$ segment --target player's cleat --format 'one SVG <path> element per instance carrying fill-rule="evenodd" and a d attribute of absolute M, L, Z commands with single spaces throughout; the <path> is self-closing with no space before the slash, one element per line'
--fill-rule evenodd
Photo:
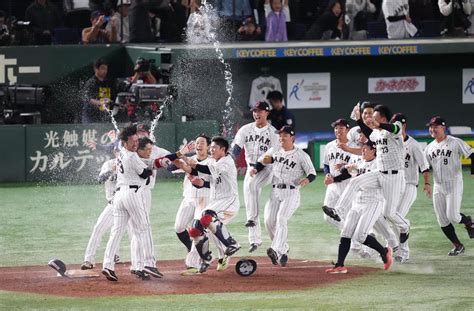
<path fill-rule="evenodd" d="M 84 261 L 81 266 L 81 270 L 88 270 L 93 269 L 93 265 L 92 263 L 88 261 Z"/>
<path fill-rule="evenodd" d="M 249 228 L 250 227 L 255 227 L 256 225 L 256 223 L 254 221 L 250 220 L 249 219 L 245 225 L 245 227 Z"/>
<path fill-rule="evenodd" d="M 115 254 L 114 257 L 114 262 L 116 263 L 120 262 L 120 258 L 119 255 Z"/>
<path fill-rule="evenodd" d="M 466 224 L 465 223 L 465 227 L 470 238 L 473 239 L 474 237 L 474 223 L 472 221 L 471 216 L 466 216 L 468 220 Z"/>
<path fill-rule="evenodd" d="M 280 258 L 280 264 L 283 268 L 284 267 L 287 265 L 288 261 L 288 256 L 287 254 L 283 254 Z"/>
<path fill-rule="evenodd" d="M 394 257 L 394 260 L 399 263 L 402 264 L 406 263 L 408 260 L 408 259 L 402 256 L 398 255 Z"/>
<path fill-rule="evenodd" d="M 278 265 L 278 256 L 276 252 L 271 248 L 268 248 L 267 250 L 267 254 L 268 256 L 271 260 L 273 265 Z"/>
<path fill-rule="evenodd" d="M 230 256 L 231 256 L 237 252 L 241 247 L 238 243 L 236 244 L 229 245 L 225 251 L 225 255 Z"/>
<path fill-rule="evenodd" d="M 189 276 L 196 275 L 200 274 L 199 269 L 194 267 L 188 267 L 187 269 L 180 273 L 182 274 L 179 275 L 184 276 Z"/>
<path fill-rule="evenodd" d="M 340 222 L 341 220 L 341 219 L 334 209 L 324 205 L 322 207 L 323 212 L 329 217 L 336 221 Z"/>
<path fill-rule="evenodd" d="M 464 253 L 465 249 L 463 245 L 461 244 L 457 244 L 459 245 L 455 245 L 455 246 L 448 254 L 448 256 L 456 256 L 462 253 Z"/>
<path fill-rule="evenodd" d="M 256 243 L 252 243 L 251 245 L 250 243 L 249 251 L 248 249 L 249 253 L 255 252 L 253 251 L 257 250 L 258 246 Z"/>
<path fill-rule="evenodd" d="M 385 256 L 382 256 L 382 259 L 384 263 L 384 270 L 388 270 L 392 265 L 393 263 L 392 250 L 390 247 L 386 247 L 386 252 Z"/>
<path fill-rule="evenodd" d="M 408 240 L 409 236 L 409 232 L 405 233 L 400 233 L 400 238 L 399 236 L 400 243 L 404 243 Z"/>
<path fill-rule="evenodd" d="M 143 280 L 150 280 L 150 278 L 151 278 L 149 274 L 144 271 L 135 270 L 135 273 L 134 273 L 137 277 L 138 278 L 142 279 Z"/>
<path fill-rule="evenodd" d="M 230 261 L 230 257 L 226 256 L 224 256 L 224 258 L 219 259 L 217 265 L 217 271 L 223 271 L 228 268 Z"/>
<path fill-rule="evenodd" d="M 102 274 L 110 281 L 118 281 L 118 277 L 116 275 L 114 271 L 106 268 L 105 267 L 102 271 Z"/>
<path fill-rule="evenodd" d="M 344 274 L 348 273 L 348 271 L 346 267 L 342 266 L 335 266 L 335 267 L 328 269 L 325 270 L 326 273 L 331 274 Z"/>
<path fill-rule="evenodd" d="M 142 271 L 156 278 L 162 278 L 163 276 L 164 275 L 160 272 L 158 270 L 156 267 L 145 266 L 143 270 Z"/>
<path fill-rule="evenodd" d="M 200 268 L 199 269 L 199 273 L 205 273 L 208 269 L 210 266 L 210 262 L 205 262 L 204 260 L 201 264 Z"/>

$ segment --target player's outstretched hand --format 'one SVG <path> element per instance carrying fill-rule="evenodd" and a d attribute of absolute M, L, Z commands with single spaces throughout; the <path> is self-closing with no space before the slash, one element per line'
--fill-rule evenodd
<path fill-rule="evenodd" d="M 97 143 L 93 141 L 87 141 L 86 144 L 89 148 L 90 149 L 93 151 L 96 150 Z"/>
<path fill-rule="evenodd" d="M 346 143 L 337 143 L 337 147 L 347 152 L 348 150 L 349 152 L 349 149 Z"/>
<path fill-rule="evenodd" d="M 327 174 L 326 173 L 324 180 L 324 184 L 327 186 L 333 183 L 334 181 L 333 177 L 331 176 L 333 175 Z"/>
<path fill-rule="evenodd" d="M 430 184 L 424 184 L 423 190 L 428 198 L 431 198 L 432 197 L 432 193 L 431 186 Z"/>
<path fill-rule="evenodd" d="M 274 161 L 273 160 L 272 156 L 267 154 L 268 155 L 264 155 L 262 162 L 264 164 L 270 164 Z"/>
<path fill-rule="evenodd" d="M 309 184 L 309 180 L 308 178 L 304 178 L 300 180 L 299 185 L 302 187 L 307 186 L 305 185 Z"/>
<path fill-rule="evenodd" d="M 353 120 L 357 121 L 361 118 L 360 113 L 360 103 L 358 102 L 354 107 L 352 111 L 350 116 Z"/>
<path fill-rule="evenodd" d="M 253 168 L 249 171 L 249 175 L 252 177 L 253 177 L 257 174 L 257 170 L 254 168 Z"/>
<path fill-rule="evenodd" d="M 193 152 L 195 149 L 195 145 L 194 141 L 191 141 L 185 145 L 179 152 L 183 155 Z"/>
<path fill-rule="evenodd" d="M 190 180 L 192 184 L 197 186 L 202 187 L 204 184 L 204 180 L 197 176 L 192 175 L 188 175 L 188 179 Z"/>

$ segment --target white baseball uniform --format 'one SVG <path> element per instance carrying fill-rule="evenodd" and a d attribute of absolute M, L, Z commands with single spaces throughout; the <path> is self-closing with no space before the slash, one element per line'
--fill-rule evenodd
<path fill-rule="evenodd" d="M 324 155 L 323 165 L 329 166 L 330 174 L 334 177 L 338 176 L 341 174 L 340 170 L 336 168 L 336 165 L 341 164 L 346 164 L 350 163 L 352 158 L 352 154 L 341 149 L 337 145 L 337 140 L 333 140 L 325 146 Z M 340 182 L 334 183 L 327 186 L 325 194 L 324 203 L 325 206 L 334 207 L 339 199 L 345 188 L 349 182 L 349 178 Z M 342 223 L 335 221 L 331 218 L 324 214 L 324 219 L 329 223 L 336 226 L 341 230 L 342 228 Z M 345 211 L 341 211 L 340 217 L 345 218 Z"/>
<path fill-rule="evenodd" d="M 260 156 L 261 156 L 271 148 L 278 148 L 279 144 L 279 138 L 275 128 L 269 124 L 259 129 L 254 122 L 242 126 L 237 133 L 233 143 L 233 148 L 236 146 L 245 149 L 245 158 L 247 165 L 247 170 L 244 180 L 243 191 L 247 217 L 247 221 L 253 221 L 256 225 L 249 228 L 249 243 L 254 244 L 261 245 L 262 241 L 261 234 L 261 227 L 259 217 L 259 201 L 262 188 L 271 181 L 272 173 L 271 166 L 265 168 L 256 175 L 254 177 L 250 176 L 250 172 L 255 166 Z"/>
<path fill-rule="evenodd" d="M 359 143 L 360 128 L 359 126 L 355 126 L 351 128 L 350 128 L 347 134 L 348 143 L 346 144 L 350 147 L 356 148 L 357 147 L 361 147 L 361 145 Z"/>
<path fill-rule="evenodd" d="M 316 176 L 316 172 L 310 157 L 300 148 L 294 146 L 292 150 L 286 151 L 282 149 L 272 149 L 267 153 L 273 157 L 273 165 L 272 191 L 269 199 L 266 204 L 264 212 L 265 225 L 272 241 L 271 247 L 277 254 L 279 259 L 288 252 L 289 248 L 288 241 L 288 222 L 289 220 L 300 204 L 300 188 L 299 183 L 301 179 L 306 177 L 311 174 Z"/>
<path fill-rule="evenodd" d="M 257 102 L 262 101 L 266 101 L 266 98 L 269 92 L 274 91 L 278 91 L 282 92 L 281 84 L 279 79 L 272 76 L 260 76 L 253 80 L 251 85 L 251 89 L 249 101 L 249 108 L 253 108 Z"/>
<path fill-rule="evenodd" d="M 463 191 L 463 187 L 462 168 L 460 159 L 461 155 L 468 157 L 474 153 L 474 149 L 465 142 L 459 138 L 448 135 L 442 142 L 433 141 L 426 147 L 425 154 L 428 161 L 433 170 L 433 177 L 434 181 L 433 192 L 433 203 L 438 223 L 441 227 L 445 227 L 450 224 L 459 224 L 461 220 L 460 210 Z"/>
<path fill-rule="evenodd" d="M 407 138 L 404 142 L 405 149 L 404 166 L 406 184 L 405 185 L 405 190 L 401 197 L 397 210 L 403 217 L 406 217 L 412 205 L 415 201 L 417 196 L 417 190 L 419 179 L 419 171 L 424 171 L 429 169 L 428 163 L 423 153 L 423 150 L 421 146 L 414 138 L 407 136 Z M 400 246 L 398 254 L 405 260 L 409 259 L 409 251 L 408 240 L 404 243 L 400 243 Z"/>
<path fill-rule="evenodd" d="M 151 202 L 152 194 L 151 192 L 154 187 L 156 183 L 156 172 L 154 171 L 152 175 L 146 179 L 143 188 L 142 193 L 145 209 L 147 213 L 149 219 L 151 208 Z M 149 159 L 140 159 L 150 168 L 154 159 L 170 154 L 168 150 L 162 148 L 155 145 L 153 145 L 151 154 Z M 136 255 L 139 250 L 136 236 L 132 234 L 131 245 L 131 270 L 137 270 L 140 269 L 134 265 L 138 262 Z M 154 251 L 154 246 L 153 239 L 150 240 L 152 253 L 154 258 L 156 258 Z M 128 225 L 129 229 L 129 232 L 132 232 L 132 225 L 130 221 Z M 150 223 L 150 235 L 152 238 L 152 229 Z M 151 266 L 148 263 L 147 266 Z"/>
<path fill-rule="evenodd" d="M 377 184 L 381 189 L 385 200 L 383 214 L 401 233 L 407 233 L 409 230 L 409 223 L 397 210 L 398 205 L 405 186 L 405 181 L 403 168 L 404 164 L 403 160 L 405 151 L 403 143 L 403 138 L 401 130 L 401 123 L 397 121 L 394 124 L 398 126 L 399 130 L 396 134 L 382 129 L 377 129 L 373 130 L 370 136 L 370 140 L 376 144 L 376 160 L 378 171 L 372 171 L 351 180 L 337 204 L 335 209 L 339 212 L 351 205 L 352 199 L 352 194 L 356 192 L 362 187 L 368 187 L 368 184 Z"/>
<path fill-rule="evenodd" d="M 146 266 L 155 267 L 155 260 L 153 256 L 151 230 L 150 232 L 149 216 L 145 204 L 142 193 L 146 180 L 139 176 L 148 166 L 139 158 L 137 153 L 129 151 L 124 148 L 120 152 L 117 162 L 117 189 L 114 200 L 114 222 L 111 233 L 104 256 L 103 267 L 114 271 L 114 255 L 129 221 L 130 220 L 133 230 L 133 235 L 137 236 L 138 251 L 135 255 L 137 259 L 135 266 L 136 270 L 142 270 Z"/>

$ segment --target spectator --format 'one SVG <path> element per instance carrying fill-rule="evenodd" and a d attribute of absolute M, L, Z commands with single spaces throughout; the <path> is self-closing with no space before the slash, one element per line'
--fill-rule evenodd
<path fill-rule="evenodd" d="M 6 15 L 4 11 L 0 10 L 0 46 L 3 46 L 10 45 L 11 41 L 11 37 L 9 29 L 6 24 Z"/>
<path fill-rule="evenodd" d="M 147 0 L 135 0 L 132 4 L 130 8 L 130 43 L 142 43 L 153 42 L 154 38 L 152 31 L 151 21 L 150 19 L 149 10 L 147 6 Z"/>
<path fill-rule="evenodd" d="M 91 21 L 92 27 L 84 28 L 82 32 L 82 40 L 84 44 L 94 44 L 105 43 L 116 42 L 117 34 L 116 20 L 109 19 L 111 17 L 106 17 L 98 11 L 91 12 Z M 111 31 L 106 31 L 108 30 L 102 28 L 106 22 L 107 18 L 111 21 L 108 22 L 111 24 Z"/>
<path fill-rule="evenodd" d="M 328 5 L 328 6 L 324 13 L 315 21 L 306 34 L 305 38 L 308 40 L 335 39 L 341 39 L 342 37 L 343 26 L 342 9 L 342 5 L 340 0 L 332 0 Z"/>
<path fill-rule="evenodd" d="M 111 18 L 112 23 L 108 23 L 106 27 L 106 32 L 112 33 L 113 29 L 112 30 L 112 25 L 116 24 L 117 34 L 117 38 L 116 42 L 127 43 L 129 42 L 130 33 L 129 18 L 129 9 L 131 4 L 131 0 L 117 0 L 117 10 Z"/>
<path fill-rule="evenodd" d="M 441 35 L 456 35 L 456 28 L 462 29 L 463 33 L 467 35 L 468 30 L 471 25 L 471 22 L 468 17 L 471 15 L 472 8 L 471 5 L 470 0 L 438 0 L 438 4 L 442 17 Z"/>
<path fill-rule="evenodd" d="M 221 19 L 221 28 L 219 32 L 220 37 L 220 41 L 236 41 L 237 31 L 246 17 L 252 16 L 252 11 L 249 0 L 216 0 L 216 7 L 218 14 Z"/>
<path fill-rule="evenodd" d="M 89 7 L 89 0 L 63 0 L 63 6 L 65 13 L 65 22 L 68 27 L 73 28 L 82 29 L 87 27 L 88 25 L 91 11 Z"/>
<path fill-rule="evenodd" d="M 418 30 L 413 24 L 409 12 L 409 7 L 408 0 L 384 0 L 382 5 L 382 9 L 385 19 L 386 23 L 387 35 L 389 39 L 400 39 L 409 38 L 415 36 Z"/>
<path fill-rule="evenodd" d="M 139 57 L 136 61 L 134 69 L 134 75 L 128 78 L 127 79 L 130 84 L 156 84 L 157 82 L 156 78 L 152 75 L 150 61 L 143 58 Z M 158 111 L 158 107 L 157 103 L 150 103 L 146 106 L 142 104 L 127 102 L 127 112 L 128 118 L 130 122 L 137 122 L 137 113 L 141 113 L 151 116 Z"/>
<path fill-rule="evenodd" d="M 370 14 L 374 14 L 376 12 L 376 8 L 374 4 L 369 0 L 347 0 L 346 5 L 346 13 L 348 25 L 348 38 L 352 40 L 365 40 L 367 37 L 367 20 L 371 19 Z"/>
<path fill-rule="evenodd" d="M 94 64 L 94 76 L 89 79 L 85 84 L 83 89 L 84 93 L 84 100 L 82 108 L 82 123 L 89 123 L 102 122 L 108 119 L 109 116 L 106 110 L 111 108 L 110 106 L 114 95 L 111 85 L 107 79 L 108 65 L 103 59 L 98 59 Z"/>
<path fill-rule="evenodd" d="M 238 29 L 237 41 L 254 41 L 263 40 L 261 28 L 260 27 L 255 25 L 254 19 L 252 17 L 248 17 L 242 22 L 242 26 Z"/>
<path fill-rule="evenodd" d="M 59 14 L 54 5 L 50 4 L 48 0 L 36 0 L 26 9 L 25 16 L 25 20 L 30 21 L 33 31 L 35 40 L 35 44 L 42 45 L 47 44 L 51 44 L 52 40 L 52 33 L 54 28 L 60 25 L 60 19 Z"/>
<path fill-rule="evenodd" d="M 266 0 L 266 11 L 268 11 L 268 14 L 266 14 L 266 28 L 265 41 L 270 42 L 275 42 L 288 41 L 286 23 L 286 17 L 285 13 L 282 9 L 282 0 Z"/>
<path fill-rule="evenodd" d="M 272 91 L 267 94 L 267 99 L 270 103 L 272 107 L 268 119 L 274 127 L 278 130 L 287 125 L 293 127 L 295 130 L 296 124 L 294 115 L 289 111 L 283 103 L 283 96 L 281 92 L 277 91 Z"/>
<path fill-rule="evenodd" d="M 91 11 L 97 11 L 95 10 L 102 12 L 110 13 L 112 6 L 110 1 L 113 1 L 111 0 L 89 0 L 89 7 Z"/>
<path fill-rule="evenodd" d="M 415 25 L 419 25 L 420 22 L 425 21 L 438 19 L 440 18 L 435 18 L 433 4 L 432 0 L 409 0 L 409 10 L 412 21 Z M 438 17 L 439 15 L 439 10 L 437 6 L 435 7 L 438 11 Z"/>

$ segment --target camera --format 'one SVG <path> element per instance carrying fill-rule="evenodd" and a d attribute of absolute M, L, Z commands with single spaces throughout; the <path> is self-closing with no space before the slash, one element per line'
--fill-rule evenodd
<path fill-rule="evenodd" d="M 151 64 L 155 62 L 155 60 L 153 59 L 148 59 L 148 60 L 141 57 L 136 60 L 135 69 L 136 72 L 146 72 L 150 71 L 151 67 Z"/>

